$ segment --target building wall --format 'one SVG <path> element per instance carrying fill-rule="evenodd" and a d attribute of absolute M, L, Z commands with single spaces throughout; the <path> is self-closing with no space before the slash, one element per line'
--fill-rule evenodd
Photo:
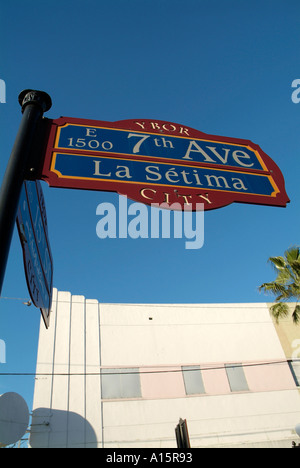
<path fill-rule="evenodd" d="M 300 359 L 300 325 L 294 323 L 292 319 L 292 313 L 296 304 L 292 302 L 289 306 L 290 308 L 290 312 L 288 316 L 278 322 L 273 318 L 274 325 L 286 356 L 289 359 Z M 273 305 L 269 304 L 269 308 Z"/>
<path fill-rule="evenodd" d="M 274 325 L 286 357 L 289 363 L 290 368 L 294 377 L 295 382 L 298 388 L 300 394 L 300 325 L 293 322 L 292 316 L 296 303 L 289 303 L 290 313 L 286 317 L 281 319 L 278 324 L 274 318 L 273 319 Z M 272 304 L 269 304 L 269 308 L 270 308 Z M 298 441 L 296 437 L 297 443 Z"/>
<path fill-rule="evenodd" d="M 164 304 L 104 304 L 55 290 L 54 294 L 50 328 L 46 330 L 41 321 L 33 415 L 33 422 L 30 441 L 32 447 L 176 447 L 175 429 L 180 417 L 187 420 L 192 447 L 229 447 L 290 446 L 294 436 L 293 429 L 300 420 L 300 396 L 270 315 L 267 304 Z"/>

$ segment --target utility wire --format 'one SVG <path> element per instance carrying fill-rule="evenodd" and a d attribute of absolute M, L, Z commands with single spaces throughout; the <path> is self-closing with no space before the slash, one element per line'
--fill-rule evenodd
<path fill-rule="evenodd" d="M 28 298 L 24 298 L 12 297 L 8 297 L 0 296 L 0 299 L 9 300 L 25 301 L 28 301 Z"/>
<path fill-rule="evenodd" d="M 122 372 L 122 368 L 118 368 L 119 372 L 108 372 L 111 370 L 117 368 L 103 368 L 97 372 L 36 372 L 38 373 L 30 372 L 0 372 L 0 376 L 33 376 L 37 377 L 48 376 L 90 376 L 109 375 L 113 375 L 154 374 L 182 373 L 181 367 L 185 367 L 184 372 L 188 372 L 205 371 L 225 369 L 229 367 L 240 368 L 265 366 L 287 364 L 290 362 L 300 362 L 300 358 L 295 359 L 272 361 L 268 361 L 256 363 L 249 363 L 239 364 L 229 363 L 225 365 L 219 365 L 206 367 L 202 365 L 181 365 L 175 367 L 180 367 L 180 369 L 164 370 L 156 370 L 144 371 L 141 367 L 135 366 L 131 369 L 139 369 L 135 370 L 126 371 L 124 367 L 124 372 Z M 191 367 L 191 369 L 187 369 L 187 367 Z M 169 368 L 170 366 L 165 366 Z"/>

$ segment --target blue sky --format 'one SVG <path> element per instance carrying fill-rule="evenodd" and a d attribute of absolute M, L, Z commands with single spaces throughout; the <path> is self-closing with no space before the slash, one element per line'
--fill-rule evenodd
<path fill-rule="evenodd" d="M 291 203 L 285 208 L 235 204 L 205 214 L 204 246 L 198 250 L 184 249 L 184 239 L 99 239 L 96 234 L 96 209 L 99 203 L 108 202 L 118 205 L 118 195 L 109 193 L 50 188 L 43 182 L 54 267 L 54 287 L 103 302 L 202 303 L 261 302 L 271 300 L 258 292 L 258 285 L 275 277 L 266 260 L 271 256 L 280 255 L 289 247 L 299 243 L 300 104 L 292 103 L 292 81 L 300 78 L 299 44 L 300 40 L 300 4 L 297 0 L 110 0 L 11 0 L 0 4 L 0 78 L 6 82 L 6 103 L 0 103 L 1 152 L 0 175 L 2 180 L 21 118 L 18 94 L 26 88 L 42 90 L 50 94 L 53 104 L 46 117 L 54 119 L 62 116 L 111 121 L 126 119 L 156 119 L 179 123 L 210 134 L 251 140 L 272 158 L 282 171 Z M 31 408 L 34 378 L 22 376 L 5 376 L 1 373 L 30 373 L 35 371 L 40 315 L 39 310 L 22 304 L 29 298 L 25 279 L 20 242 L 15 228 L 0 303 L 0 338 L 6 342 L 6 363 L 0 365 L 0 393 L 15 391 L 23 395 Z"/>

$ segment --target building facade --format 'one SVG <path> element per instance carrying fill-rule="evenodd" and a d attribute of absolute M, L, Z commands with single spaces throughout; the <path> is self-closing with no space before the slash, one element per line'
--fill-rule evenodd
<path fill-rule="evenodd" d="M 54 291 L 50 327 L 46 330 L 41 320 L 30 444 L 33 448 L 71 447 L 102 448 L 176 448 L 175 428 L 180 418 L 186 419 L 192 448 L 237 447 L 289 447 L 296 438 L 294 428 L 300 421 L 300 396 L 296 365 L 292 367 L 278 330 L 270 317 L 268 305 L 264 303 L 246 304 L 104 304 L 65 292 Z M 300 338 L 300 328 L 294 329 L 293 352 Z M 298 361 L 294 353 L 294 365 Z"/>
<path fill-rule="evenodd" d="M 290 311 L 289 315 L 283 319 L 282 318 L 278 324 L 274 319 L 274 324 L 283 349 L 288 362 L 297 387 L 300 393 L 300 325 L 294 325 L 292 318 L 292 312 L 296 304 L 291 304 Z"/>

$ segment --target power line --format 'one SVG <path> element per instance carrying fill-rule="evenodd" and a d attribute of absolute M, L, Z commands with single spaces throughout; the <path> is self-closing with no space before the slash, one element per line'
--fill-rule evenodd
<path fill-rule="evenodd" d="M 184 371 L 187 372 L 205 371 L 225 369 L 225 365 L 226 364 L 207 367 L 203 365 L 183 365 L 181 364 L 175 367 L 180 367 L 180 369 L 156 370 L 145 371 L 141 368 L 137 366 L 133 366 L 132 369 L 139 369 L 135 370 L 126 371 L 127 366 L 122 373 L 122 368 L 103 368 L 97 372 L 36 372 L 38 373 L 30 372 L 1 372 L 0 376 L 32 376 L 36 377 L 51 376 L 91 376 L 114 375 L 133 375 L 137 374 L 141 375 L 146 374 L 157 374 L 180 373 L 182 372 L 182 367 L 185 367 Z M 274 365 L 287 364 L 290 362 L 300 362 L 300 358 L 295 359 L 272 361 L 268 361 L 256 363 L 246 363 L 242 364 L 228 363 L 226 365 L 228 367 L 242 368 L 251 367 L 257 367 Z M 107 372 L 112 369 L 118 369 L 118 372 Z M 187 367 L 191 367 L 191 369 L 187 369 Z M 165 366 L 169 368 L 171 366 Z"/>
<path fill-rule="evenodd" d="M 8 297 L 0 296 L 0 299 L 9 300 L 25 301 L 28 301 L 28 298 L 24 298 L 12 297 Z"/>

